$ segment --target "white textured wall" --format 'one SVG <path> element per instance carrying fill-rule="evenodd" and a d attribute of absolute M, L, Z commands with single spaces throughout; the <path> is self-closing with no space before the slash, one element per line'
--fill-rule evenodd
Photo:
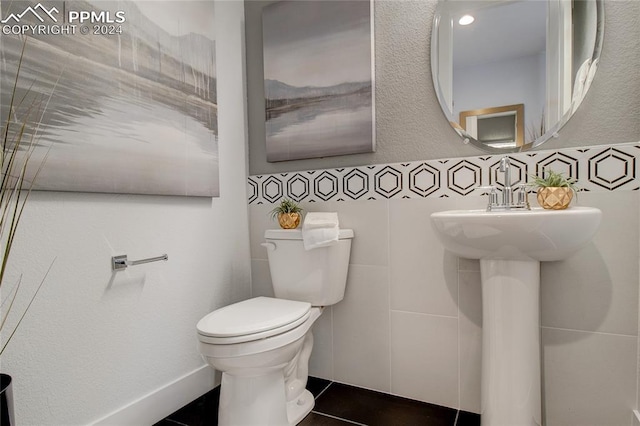
<path fill-rule="evenodd" d="M 204 366 L 196 347 L 195 324 L 201 317 L 215 308 L 246 298 L 250 293 L 250 269 L 246 195 L 246 138 L 243 49 L 243 2 L 218 2 L 216 6 L 217 45 L 221 198 L 197 198 L 69 193 L 35 193 L 29 202 L 12 260 L 15 271 L 24 273 L 25 289 L 33 289 L 55 257 L 54 266 L 41 292 L 2 358 L 1 371 L 12 374 L 18 425 L 71 425 L 92 423 Z M 124 272 L 113 273 L 110 268 L 111 256 L 126 253 L 133 259 L 168 253 L 170 261 L 134 267 Z M 184 397 L 186 390 L 169 397 L 169 404 L 152 404 L 138 414 L 139 424 L 151 424 L 175 410 L 171 403 Z"/>

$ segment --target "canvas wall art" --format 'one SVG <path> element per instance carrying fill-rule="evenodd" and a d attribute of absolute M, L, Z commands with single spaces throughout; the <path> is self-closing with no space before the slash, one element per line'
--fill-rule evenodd
<path fill-rule="evenodd" d="M 36 188 L 44 190 L 147 194 L 215 197 L 219 195 L 218 160 L 218 136 L 214 12 L 214 1 L 73 1 L 1 2 L 0 63 L 2 122 L 7 118 L 11 92 L 23 43 L 27 40 L 18 87 L 18 96 L 46 96 L 53 91 L 42 119 L 34 162 L 48 154 L 44 168 L 36 181 Z"/>
<path fill-rule="evenodd" d="M 375 130 L 373 44 L 373 1 L 282 1 L 263 8 L 263 41 L 266 120 L 266 143 L 267 161 L 272 162 L 371 152 L 375 151 Z"/>

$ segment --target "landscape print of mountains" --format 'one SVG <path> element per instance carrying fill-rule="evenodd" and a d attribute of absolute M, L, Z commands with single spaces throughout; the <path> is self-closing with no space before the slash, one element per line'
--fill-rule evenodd
<path fill-rule="evenodd" d="M 291 0 L 271 4 L 263 9 L 263 40 L 266 120 L 266 143 L 267 161 L 272 162 L 371 152 L 375 150 L 372 41 L 371 3 L 366 1 L 299 1 Z"/>
<path fill-rule="evenodd" d="M 213 1 L 163 1 L 95 0 L 45 1 L 37 11 L 44 23 L 27 8 L 35 3 L 21 1 L 1 2 L 0 16 L 12 25 L 18 18 L 20 25 L 66 25 L 64 10 L 108 12 L 113 19 L 120 10 L 127 20 L 120 25 L 120 31 L 109 34 L 94 34 L 94 24 L 88 23 L 89 34 L 80 33 L 79 22 L 75 34 L 1 35 L 0 40 L 0 119 L 5 122 L 23 44 L 27 39 L 18 82 L 18 99 L 28 93 L 27 100 L 15 116 L 22 117 L 30 104 L 29 99 L 47 99 L 51 92 L 39 132 L 38 146 L 32 158 L 35 164 L 49 153 L 44 167 L 36 181 L 36 189 L 47 190 L 171 195 L 212 197 L 219 196 L 217 103 L 214 18 Z M 40 12 L 46 8 L 56 20 Z M 26 133 L 36 132 L 32 125 Z M 108 24 L 97 27 L 108 30 Z"/>

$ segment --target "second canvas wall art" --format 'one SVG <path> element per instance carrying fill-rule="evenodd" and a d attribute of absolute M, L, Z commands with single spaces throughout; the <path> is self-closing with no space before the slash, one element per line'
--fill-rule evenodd
<path fill-rule="evenodd" d="M 272 162 L 371 152 L 375 151 L 375 135 L 373 21 L 373 2 L 357 1 L 283 1 L 267 6 L 263 11 L 263 43 L 264 61 L 267 161 Z"/>

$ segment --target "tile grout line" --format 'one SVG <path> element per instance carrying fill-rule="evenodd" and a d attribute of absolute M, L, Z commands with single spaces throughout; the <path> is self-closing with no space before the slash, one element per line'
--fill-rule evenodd
<path fill-rule="evenodd" d="M 388 361 L 389 383 L 389 392 L 393 392 L 392 353 L 392 320 L 391 285 L 391 246 L 391 206 L 391 202 L 388 198 L 386 201 L 387 209 L 387 241 L 386 248 L 387 256 L 386 254 L 387 266 L 387 283 L 388 317 Z"/>
<path fill-rule="evenodd" d="M 331 372 L 330 370 L 331 381 L 332 383 L 335 379 L 335 355 L 334 357 L 335 348 L 334 339 L 335 341 L 334 330 L 334 317 L 333 306 L 331 306 L 330 308 L 329 306 L 331 317 L 330 316 L 331 326 L 331 348 L 330 352 L 331 364 Z M 348 280 L 348 275 L 347 278 Z"/>
<path fill-rule="evenodd" d="M 458 410 L 456 414 L 456 421 L 454 422 L 454 426 L 456 425 L 459 411 L 461 408 L 461 350 L 461 334 L 460 307 L 461 303 L 460 278 L 460 273 L 459 269 L 460 263 L 460 257 L 457 257 L 456 268 L 457 296 L 457 307 L 458 305 L 457 314 L 457 352 L 458 360 L 457 365 L 458 367 L 457 372 L 458 384 L 457 382 L 458 398 Z"/>
<path fill-rule="evenodd" d="M 457 426 L 458 420 L 460 413 L 461 410 L 459 408 L 456 413 L 456 415 L 453 426 Z"/>
<path fill-rule="evenodd" d="M 333 383 L 333 381 L 330 381 L 324 389 L 315 397 L 314 396 L 314 401 L 318 399 L 324 392 L 328 390 L 328 389 Z"/>
<path fill-rule="evenodd" d="M 599 331 L 587 330 L 583 330 L 567 328 L 547 326 L 540 326 L 541 329 L 555 330 L 566 331 L 581 333 L 585 333 L 602 335 L 622 337 L 638 338 L 639 336 L 637 335 L 617 333 L 612 333 Z"/>
<path fill-rule="evenodd" d="M 638 327 L 638 338 L 636 342 L 636 398 L 635 402 L 637 407 L 638 401 L 640 401 L 640 377 L 638 377 L 638 373 L 640 370 L 640 320 L 639 318 Z M 638 269 L 638 276 L 640 279 L 640 258 L 639 256 Z M 640 225 L 640 218 L 638 218 L 638 225 Z M 640 194 L 638 194 L 638 198 L 640 201 Z M 640 305 L 640 299 L 639 302 Z M 633 420 L 633 417 L 635 414 L 632 417 Z"/>
<path fill-rule="evenodd" d="M 428 313 L 420 312 L 415 312 L 411 311 L 394 309 L 390 309 L 390 312 L 397 312 L 405 314 L 425 315 L 428 316 L 443 318 L 454 319 L 458 319 L 459 314 L 453 315 L 432 314 Z"/>
<path fill-rule="evenodd" d="M 368 425 L 339 417 L 324 413 L 313 410 L 312 413 L 313 413 L 326 417 L 338 420 L 352 424 L 360 426 L 368 426 Z"/>
<path fill-rule="evenodd" d="M 186 424 L 175 420 L 168 418 L 163 419 L 166 420 L 177 425 L 184 426 L 189 426 Z"/>
<path fill-rule="evenodd" d="M 640 378 L 639 374 L 640 370 L 640 318 L 638 318 L 638 323 L 636 347 L 636 395 L 634 403 L 638 406 L 638 401 L 640 401 Z M 635 424 L 634 419 L 636 417 L 632 410 L 632 424 Z M 638 276 L 640 280 L 640 256 L 639 258 Z M 637 197 L 640 202 L 640 192 Z M 640 216 L 638 220 L 638 225 L 640 225 Z M 640 172 L 640 163 L 637 168 Z M 638 302 L 640 307 L 640 297 Z"/>

